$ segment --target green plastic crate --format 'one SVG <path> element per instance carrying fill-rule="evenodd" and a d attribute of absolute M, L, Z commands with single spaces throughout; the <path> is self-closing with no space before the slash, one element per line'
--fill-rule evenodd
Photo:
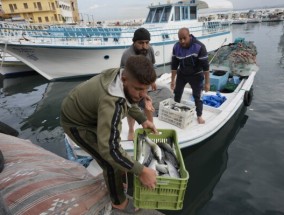
<path fill-rule="evenodd" d="M 147 136 L 155 142 L 159 142 L 158 141 L 167 143 L 169 137 L 172 141 L 174 143 L 176 155 L 180 165 L 180 172 L 181 178 L 165 177 L 157 176 L 157 184 L 156 188 L 152 190 L 144 187 L 140 182 L 138 176 L 134 176 L 134 206 L 138 208 L 151 209 L 178 210 L 182 209 L 184 197 L 189 177 L 189 175 L 185 167 L 183 159 L 178 143 L 177 135 L 175 130 L 163 129 L 158 129 L 159 133 L 158 135 L 152 134 L 149 130 L 141 129 L 136 129 L 135 133 L 134 144 L 134 159 L 137 160 L 137 154 L 138 134 L 143 134 L 144 130 L 147 132 Z"/>

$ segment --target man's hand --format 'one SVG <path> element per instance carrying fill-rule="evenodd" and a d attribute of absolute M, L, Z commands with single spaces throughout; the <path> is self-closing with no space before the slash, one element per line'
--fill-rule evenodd
<path fill-rule="evenodd" d="M 152 83 L 154 84 L 151 84 L 152 91 L 153 91 L 157 90 L 157 86 L 156 83 Z"/>
<path fill-rule="evenodd" d="M 207 92 L 210 90 L 210 83 L 205 83 L 204 89 L 206 93 Z"/>
<path fill-rule="evenodd" d="M 172 91 L 175 89 L 176 81 L 177 70 L 172 70 L 171 75 L 171 82 L 170 87 Z"/>
<path fill-rule="evenodd" d="M 171 90 L 173 91 L 175 87 L 175 81 L 172 81 L 170 85 Z"/>
<path fill-rule="evenodd" d="M 155 109 L 152 104 L 152 100 L 150 96 L 148 95 L 146 95 L 144 99 L 145 105 L 145 109 L 149 111 L 154 112 L 155 110 Z"/>
<path fill-rule="evenodd" d="M 140 175 L 139 174 L 139 178 L 142 184 L 149 189 L 154 189 L 156 186 L 156 171 L 150 168 L 144 166 L 142 171 Z"/>
<path fill-rule="evenodd" d="M 151 129 L 154 134 L 158 134 L 158 132 L 155 126 L 151 121 L 147 120 L 145 122 L 141 124 L 144 129 L 148 129 L 147 128 Z"/>
<path fill-rule="evenodd" d="M 205 92 L 208 92 L 210 89 L 210 74 L 209 70 L 207 71 L 205 71 L 204 74 L 205 83 L 204 88 Z"/>

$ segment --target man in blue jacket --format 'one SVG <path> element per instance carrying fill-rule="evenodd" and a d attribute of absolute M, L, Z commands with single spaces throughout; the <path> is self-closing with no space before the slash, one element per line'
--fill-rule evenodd
<path fill-rule="evenodd" d="M 179 103 L 181 100 L 185 85 L 188 83 L 190 84 L 196 107 L 197 119 L 199 124 L 203 124 L 206 122 L 202 117 L 203 103 L 201 97 L 203 87 L 206 92 L 210 89 L 209 69 L 208 54 L 205 45 L 198 40 L 190 33 L 188 28 L 181 28 L 178 32 L 179 42 L 176 43 L 173 48 L 171 67 L 172 71 L 171 82 L 171 89 L 174 90 L 174 100 Z M 203 86 L 204 79 L 205 79 L 205 86 Z"/>

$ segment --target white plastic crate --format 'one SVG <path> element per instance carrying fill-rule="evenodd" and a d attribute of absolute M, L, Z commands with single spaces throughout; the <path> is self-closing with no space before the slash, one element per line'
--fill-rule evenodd
<path fill-rule="evenodd" d="M 173 99 L 169 98 L 160 102 L 159 107 L 159 112 L 158 116 L 159 120 L 167 122 L 176 126 L 180 128 L 184 128 L 188 126 L 193 120 L 195 111 L 195 106 L 191 106 L 175 102 Z M 186 111 L 178 111 L 171 108 L 174 104 L 177 107 L 186 107 L 190 109 Z"/>

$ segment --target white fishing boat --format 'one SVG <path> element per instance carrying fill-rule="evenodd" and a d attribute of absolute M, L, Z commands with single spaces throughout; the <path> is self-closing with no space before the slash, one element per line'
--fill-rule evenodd
<path fill-rule="evenodd" d="M 253 84 L 255 76 L 258 70 L 258 67 L 255 62 L 256 51 L 253 44 L 241 40 L 229 46 L 223 46 L 214 56 L 211 63 L 210 82 L 211 86 L 210 91 L 203 94 L 203 117 L 205 120 L 205 124 L 198 124 L 194 103 L 192 100 L 192 93 L 191 88 L 186 87 L 184 91 L 181 104 L 191 108 L 191 113 L 186 113 L 179 112 L 166 107 L 167 103 L 174 102 L 169 97 L 159 102 L 158 112 L 158 116 L 154 117 L 154 123 L 157 128 L 162 129 L 174 129 L 178 136 L 179 147 L 182 148 L 188 147 L 199 143 L 215 134 L 234 114 L 242 105 L 249 106 L 251 103 L 253 95 Z M 124 149 L 130 153 L 133 153 L 133 141 L 127 140 L 128 130 L 128 124 L 126 119 L 123 119 L 121 137 L 121 144 Z M 88 155 L 83 151 L 66 135 L 66 146 L 70 145 L 73 159 L 78 155 Z M 162 75 L 157 81 L 158 89 L 168 88 L 171 80 L 171 74 L 167 73 Z M 100 167 L 93 160 L 91 164 L 88 168 L 90 172 L 95 175 L 101 172 Z M 214 98 L 223 100 L 218 104 L 211 103 Z M 136 122 L 135 129 L 142 128 Z M 244 61 L 241 63 L 239 57 L 241 55 Z M 153 101 L 158 100 L 152 96 Z M 236 65 L 237 60 L 240 64 Z M 222 58 L 227 55 L 226 59 Z"/>
<path fill-rule="evenodd" d="M 6 53 L 0 52 L 0 74 L 4 75 L 2 76 L 7 76 L 24 73 L 34 71 L 33 69 L 22 62 L 14 57 Z"/>
<path fill-rule="evenodd" d="M 108 28 L 100 27 L 95 28 L 75 26 L 43 26 L 7 23 L 0 23 L 0 48 L 20 60 L 40 74 L 49 80 L 53 80 L 88 75 L 94 75 L 99 73 L 103 70 L 112 67 L 118 67 L 120 64 L 120 59 L 124 50 L 132 44 L 133 33 L 138 27 L 127 28 L 117 27 Z M 206 45 L 208 51 L 213 51 L 219 48 L 223 44 L 229 44 L 232 40 L 231 25 L 223 25 L 219 22 L 199 22 L 197 19 L 198 15 L 197 4 L 193 1 L 181 1 L 172 3 L 168 3 L 149 6 L 149 12 L 145 21 L 141 27 L 148 29 L 151 34 L 151 44 L 154 49 L 156 60 L 156 66 L 160 66 L 165 64 L 170 63 L 173 44 L 178 40 L 177 32 L 182 27 L 188 27 L 191 33 Z"/>

